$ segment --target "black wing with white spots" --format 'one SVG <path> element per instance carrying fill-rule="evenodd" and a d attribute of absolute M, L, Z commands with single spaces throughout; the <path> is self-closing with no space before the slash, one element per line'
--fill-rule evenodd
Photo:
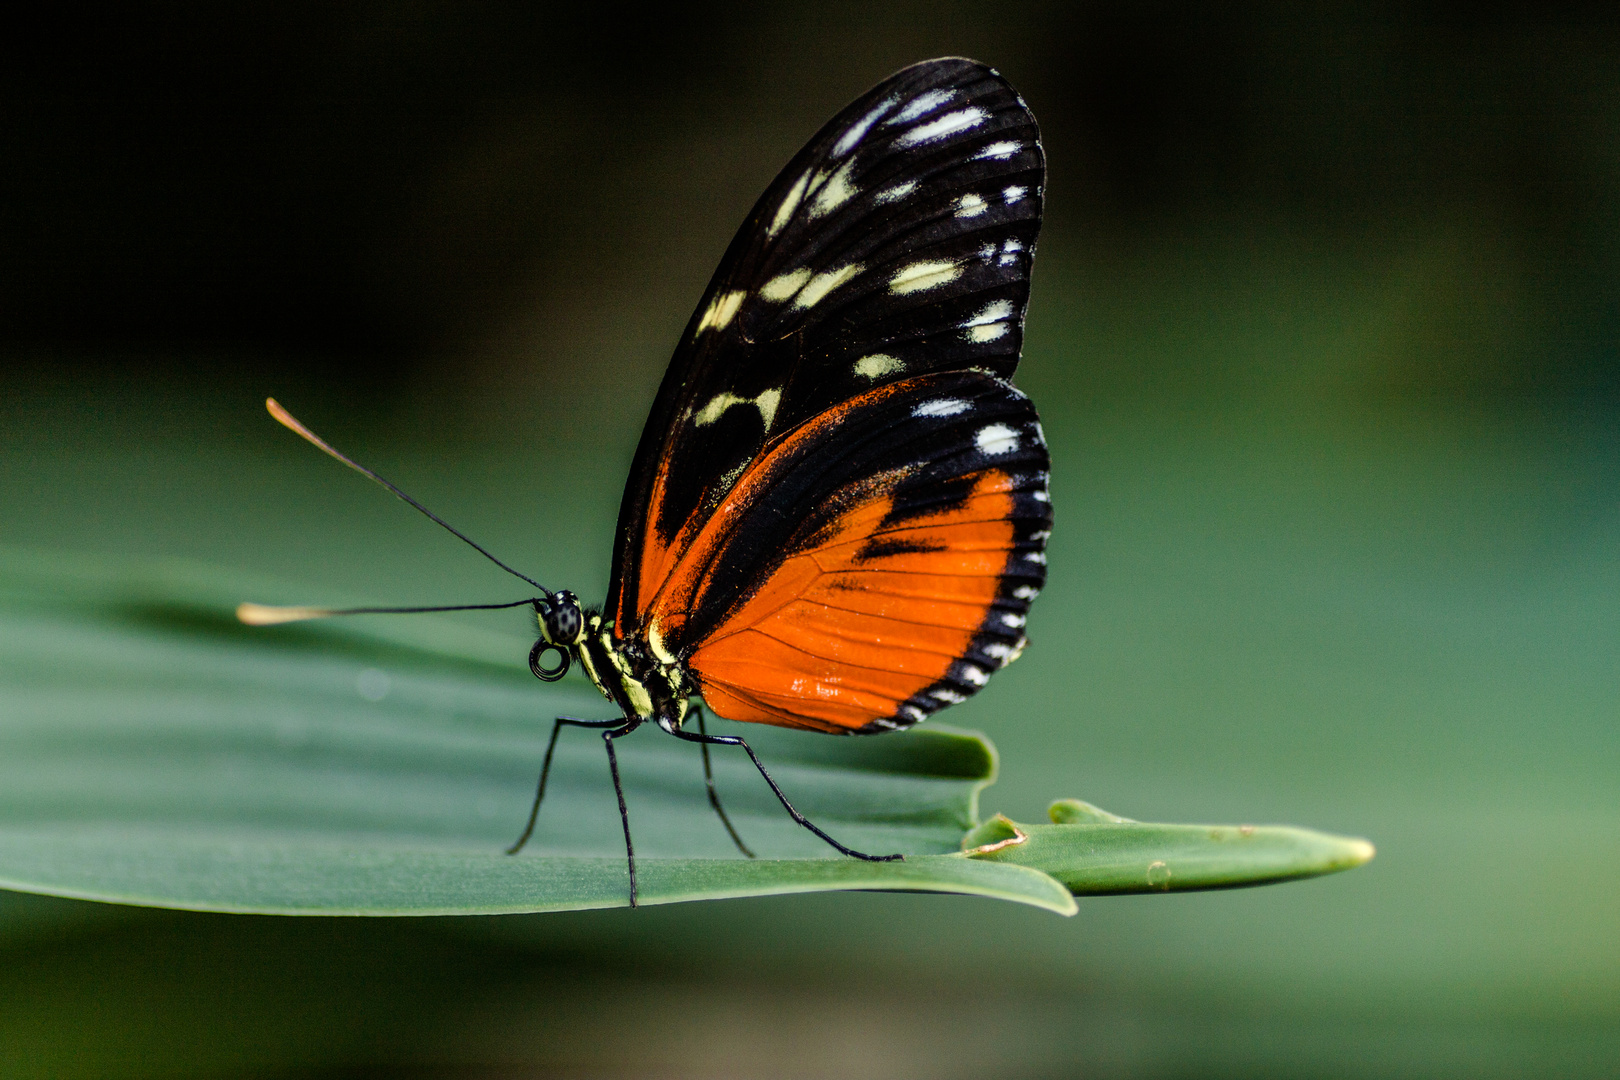
<path fill-rule="evenodd" d="M 907 67 L 853 103 L 821 130 L 771 184 L 736 235 L 676 350 L 639 445 L 621 508 L 609 609 L 621 639 L 634 632 L 659 575 L 682 545 L 699 530 L 743 470 L 771 442 L 830 407 L 887 383 L 942 371 L 977 369 L 1008 379 L 1018 363 L 1033 253 L 1041 217 L 1044 160 L 1034 119 L 1015 91 L 995 70 L 965 59 L 941 59 Z"/>

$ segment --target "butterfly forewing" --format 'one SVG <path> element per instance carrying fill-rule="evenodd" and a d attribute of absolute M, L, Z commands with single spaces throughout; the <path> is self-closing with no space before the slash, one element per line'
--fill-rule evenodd
<path fill-rule="evenodd" d="M 977 369 L 1007 378 L 1018 362 L 1033 250 L 1040 221 L 1044 165 L 1034 119 L 1008 84 L 990 68 L 953 58 L 916 65 L 891 77 L 836 116 L 779 175 L 738 232 L 676 350 L 637 453 L 621 510 L 609 611 L 621 639 L 645 632 L 650 606 L 684 552 L 766 446 L 822 413 L 875 388 L 937 372 Z"/>
<path fill-rule="evenodd" d="M 660 651 L 686 657 L 707 701 L 722 715 L 736 719 L 845 732 L 903 727 L 973 693 L 1023 648 L 1025 612 L 1045 578 L 1044 546 L 1051 520 L 1047 491 L 1048 456 L 1033 407 L 1016 389 L 987 373 L 963 372 L 922 376 L 868 390 L 797 427 L 750 464 L 668 573 L 646 612 L 648 636 Z"/>

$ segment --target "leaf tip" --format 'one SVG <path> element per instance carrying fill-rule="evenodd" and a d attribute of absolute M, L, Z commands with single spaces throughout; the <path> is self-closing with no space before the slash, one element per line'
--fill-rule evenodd
<path fill-rule="evenodd" d="M 1025 843 L 1029 838 L 1027 833 L 1003 814 L 999 813 L 966 833 L 961 842 L 962 853 L 970 857 L 983 856 Z"/>
<path fill-rule="evenodd" d="M 963 854 L 972 857 L 987 855 L 1026 843 L 1030 836 L 1015 823 L 998 812 L 993 819 L 964 837 L 964 846 L 970 839 L 982 841 L 973 846 L 964 848 Z M 989 835 L 983 835 L 987 827 L 990 831 Z"/>

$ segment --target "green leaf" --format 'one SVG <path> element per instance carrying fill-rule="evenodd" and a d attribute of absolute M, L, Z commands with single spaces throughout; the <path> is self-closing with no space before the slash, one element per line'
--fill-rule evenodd
<path fill-rule="evenodd" d="M 975 861 L 1031 867 L 1052 876 L 1077 895 L 1181 891 L 1251 886 L 1334 873 L 1361 865 L 1372 859 L 1375 850 L 1367 841 L 1292 827 L 1177 825 L 1139 823 L 1113 815 L 1074 798 L 1054 803 L 1049 811 L 1053 824 L 1027 825 L 1016 823 L 999 814 L 967 833 L 962 846 Z"/>
<path fill-rule="evenodd" d="M 526 670 L 531 630 L 514 616 L 509 634 L 425 615 L 248 629 L 232 617 L 237 601 L 307 602 L 284 586 L 187 565 L 0 554 L 0 888 L 200 910 L 313 914 L 428 914 L 539 911 L 624 905 L 628 894 L 620 826 L 601 741 L 589 731 L 564 731 L 535 839 L 518 858 L 502 854 L 523 825 L 553 715 L 608 716 L 610 707 L 581 681 L 543 687 Z M 649 727 L 619 744 L 645 903 L 847 889 L 940 891 L 999 897 L 1072 914 L 1075 901 L 1054 879 L 1026 866 L 967 858 L 958 852 L 961 835 L 976 822 L 978 793 L 995 777 L 995 751 L 983 737 L 938 727 L 873 739 L 847 739 L 740 725 L 796 805 L 842 842 L 869 852 L 905 852 L 904 863 L 868 863 L 839 857 L 790 821 L 740 752 L 716 752 L 717 783 L 734 822 L 762 859 L 740 858 L 706 802 L 698 750 Z"/>
<path fill-rule="evenodd" d="M 0 554 L 0 889 L 199 910 L 299 914 L 486 914 L 622 906 L 629 898 L 620 825 L 599 736 L 565 729 L 536 836 L 519 858 L 502 853 L 523 824 L 553 715 L 610 716 L 607 705 L 585 685 L 538 685 L 524 663 L 533 632 L 516 620 L 508 634 L 440 618 L 369 619 L 248 629 L 232 615 L 238 600 L 303 601 L 283 586 L 180 564 Z M 850 889 L 953 892 L 1009 899 L 1070 915 L 1076 895 L 1257 885 L 1350 868 L 1372 857 L 1367 842 L 1285 827 L 1155 825 L 1133 822 L 1074 799 L 1052 804 L 1052 825 L 1019 825 L 999 815 L 978 825 L 978 795 L 996 776 L 996 752 L 984 737 L 937 726 L 873 739 L 849 739 L 716 722 L 745 732 L 799 808 L 846 844 L 872 853 L 904 852 L 904 862 L 870 863 L 835 856 L 788 818 L 742 754 L 716 752 L 716 779 L 735 824 L 763 859 L 741 858 L 706 803 L 698 751 L 649 728 L 619 745 L 645 903 Z"/>

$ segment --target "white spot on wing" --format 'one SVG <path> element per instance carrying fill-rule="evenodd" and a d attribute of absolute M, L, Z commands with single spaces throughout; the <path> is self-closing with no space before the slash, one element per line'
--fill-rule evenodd
<path fill-rule="evenodd" d="M 903 133 L 895 142 L 895 147 L 903 149 L 950 136 L 977 126 L 987 118 L 988 114 L 975 106 L 947 114 L 937 119 L 917 126 Z"/>
<path fill-rule="evenodd" d="M 932 289 L 949 283 L 961 276 L 962 270 L 958 264 L 952 261 L 921 261 L 902 268 L 890 279 L 890 292 L 897 294 L 907 294 Z"/>
<path fill-rule="evenodd" d="M 1038 530 L 1031 533 L 1029 537 L 1030 541 L 1044 541 L 1049 539 L 1051 535 L 1050 530 Z"/>
<path fill-rule="evenodd" d="M 1014 613 L 1003 613 L 1000 617 L 1002 623 L 1011 628 L 1021 628 L 1026 624 L 1026 620 L 1025 616 Z"/>
<path fill-rule="evenodd" d="M 1028 552 L 1024 555 L 1025 560 L 1040 565 L 1046 565 L 1047 561 L 1044 552 L 1036 551 Z"/>
<path fill-rule="evenodd" d="M 759 410 L 765 430 L 769 430 L 774 420 L 775 413 L 780 403 L 781 388 L 774 388 L 765 391 L 755 397 L 743 397 L 726 391 L 714 396 L 693 417 L 695 425 L 704 426 L 714 423 L 731 407 L 737 405 L 753 405 Z"/>
<path fill-rule="evenodd" d="M 914 179 L 880 191 L 875 197 L 875 201 L 881 204 L 895 202 L 905 197 L 917 188 L 917 183 Z"/>
<path fill-rule="evenodd" d="M 859 264 L 852 264 L 818 274 L 811 278 L 794 299 L 793 305 L 794 309 L 806 309 L 817 303 L 829 293 L 843 284 L 859 273 L 864 268 Z"/>
<path fill-rule="evenodd" d="M 849 182 L 852 175 L 855 162 L 851 160 L 831 175 L 825 185 L 818 192 L 809 211 L 811 218 L 818 218 L 830 212 L 847 201 L 857 193 L 857 189 Z"/>
<path fill-rule="evenodd" d="M 747 295 L 746 291 L 733 291 L 719 294 L 709 305 L 699 323 L 696 332 L 700 333 L 707 329 L 723 329 L 734 317 Z"/>
<path fill-rule="evenodd" d="M 694 423 L 698 426 L 705 426 L 714 422 L 732 405 L 743 403 L 751 403 L 753 399 L 740 397 L 728 392 L 722 392 L 709 400 L 704 407 L 696 412 L 693 417 Z"/>
<path fill-rule="evenodd" d="M 1036 501 L 1045 503 L 1050 501 L 1048 492 L 1042 490 L 1038 490 L 1031 493 L 1033 497 Z"/>
<path fill-rule="evenodd" d="M 969 409 L 968 403 L 959 399 L 937 399 L 917 405 L 913 410 L 912 415 L 917 418 L 928 417 L 947 417 L 961 414 Z"/>
<path fill-rule="evenodd" d="M 1028 190 L 1026 187 L 1015 185 L 1004 188 L 1003 195 L 1006 203 L 1010 204 L 1018 202 L 1027 194 Z"/>
<path fill-rule="evenodd" d="M 905 716 L 914 722 L 919 722 L 927 719 L 927 713 L 915 706 L 909 705 L 904 705 L 898 710 L 900 714 Z"/>
<path fill-rule="evenodd" d="M 1039 595 L 1039 589 L 1031 586 L 1019 586 L 1013 590 L 1013 597 L 1028 601 L 1034 600 Z"/>
<path fill-rule="evenodd" d="M 973 317 L 961 325 L 967 339 L 975 343 L 984 343 L 999 339 L 1008 332 L 1008 324 L 1004 320 L 1010 319 L 1013 313 L 1013 304 L 1009 301 L 1002 300 L 989 303 Z"/>
<path fill-rule="evenodd" d="M 1006 300 L 998 300 L 990 303 L 983 308 L 973 317 L 962 324 L 963 328 L 1002 321 L 1010 318 L 1013 312 L 1013 306 L 1011 302 Z"/>
<path fill-rule="evenodd" d="M 853 368 L 856 374 L 875 380 L 880 377 L 903 370 L 904 364 L 896 357 L 882 353 L 868 355 L 856 361 Z"/>
<path fill-rule="evenodd" d="M 947 704 L 957 704 L 965 701 L 966 697 L 960 693 L 946 688 L 940 688 L 930 692 L 931 697 Z"/>
<path fill-rule="evenodd" d="M 984 213 L 987 208 L 987 204 L 983 198 L 978 195 L 970 193 L 960 197 L 957 202 L 956 217 L 972 217 Z"/>
<path fill-rule="evenodd" d="M 768 237 L 774 237 L 792 217 L 805 193 L 806 186 L 810 179 L 810 174 L 806 173 L 799 178 L 784 198 L 766 231 Z"/>
<path fill-rule="evenodd" d="M 781 400 L 781 388 L 773 388 L 760 393 L 755 399 L 755 403 L 761 414 L 764 428 L 769 431 L 774 421 L 774 417 Z"/>
<path fill-rule="evenodd" d="M 956 94 L 952 90 L 936 89 L 920 95 L 907 104 L 898 114 L 889 120 L 888 124 L 898 124 L 917 119 L 950 101 Z"/>
<path fill-rule="evenodd" d="M 790 298 L 800 291 L 813 275 L 809 268 L 801 268 L 780 275 L 765 284 L 760 290 L 760 296 L 768 301 L 781 302 Z"/>
<path fill-rule="evenodd" d="M 987 684 L 989 675 L 983 669 L 973 665 L 964 664 L 959 667 L 958 675 L 962 680 L 975 686 L 981 687 Z"/>
<path fill-rule="evenodd" d="M 1021 638 L 1015 645 L 1010 645 L 1000 642 L 993 642 L 982 645 L 981 650 L 984 654 L 999 662 L 999 666 L 1004 667 L 1018 658 L 1027 644 L 1027 640 Z"/>
<path fill-rule="evenodd" d="M 975 442 L 980 452 L 989 455 L 1001 455 L 1018 449 L 1020 445 L 1016 431 L 1003 424 L 992 424 L 980 429 L 975 436 Z"/>
<path fill-rule="evenodd" d="M 845 155 L 858 144 L 875 122 L 883 117 L 895 105 L 895 99 L 891 97 L 880 103 L 864 116 L 858 120 L 841 136 L 832 149 L 831 155 L 836 158 Z"/>
<path fill-rule="evenodd" d="M 1004 159 L 1010 157 L 1020 149 L 1020 143 L 1013 141 L 1000 141 L 988 145 L 975 155 L 975 159 Z"/>

